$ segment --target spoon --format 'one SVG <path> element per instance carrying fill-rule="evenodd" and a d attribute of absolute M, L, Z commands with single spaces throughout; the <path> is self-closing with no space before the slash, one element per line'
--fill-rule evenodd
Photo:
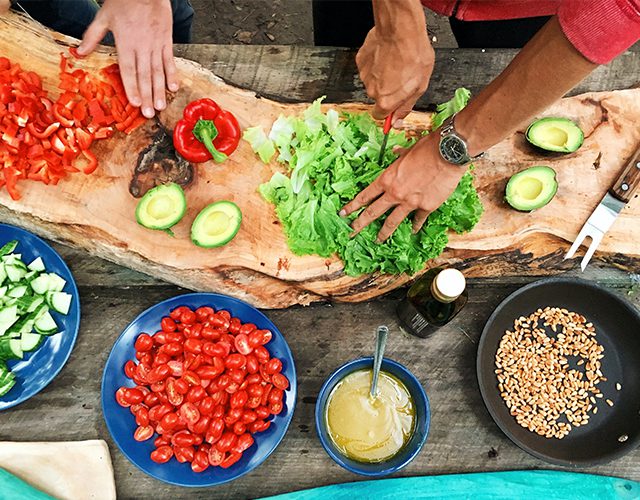
<path fill-rule="evenodd" d="M 377 386 L 381 365 L 389 331 L 388 326 L 382 325 L 376 329 L 376 344 L 374 358 L 374 364 L 373 373 L 370 392 L 370 396 L 374 399 L 378 396 Z"/>

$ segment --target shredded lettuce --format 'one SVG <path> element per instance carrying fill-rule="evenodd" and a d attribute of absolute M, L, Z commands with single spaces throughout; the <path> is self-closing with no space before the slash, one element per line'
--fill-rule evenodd
<path fill-rule="evenodd" d="M 322 99 L 318 99 L 300 116 L 279 116 L 268 135 L 258 127 L 245 131 L 245 137 L 264 162 L 269 162 L 277 149 L 278 160 L 288 166 L 290 174 L 276 173 L 270 181 L 260 186 L 259 191 L 264 198 L 274 205 L 287 237 L 290 249 L 297 255 L 315 254 L 326 257 L 336 254 L 343 260 L 345 273 L 352 276 L 379 271 L 392 274 L 415 273 L 422 269 L 426 261 L 440 255 L 448 243 L 448 233 L 450 229 L 459 233 L 470 231 L 479 220 L 483 210 L 470 172 L 465 173 L 455 191 L 441 207 L 430 215 L 423 229 L 413 235 L 410 221 L 406 219 L 386 242 L 378 244 L 376 238 L 384 220 L 377 220 L 352 239 L 350 224 L 358 214 L 343 218 L 338 215 L 339 210 L 379 176 L 381 172 L 397 158 L 393 151 L 394 146 L 409 147 L 416 141 L 399 132 L 391 131 L 382 168 L 376 163 L 384 134 L 368 114 L 341 114 L 331 109 L 324 113 L 321 108 Z M 434 129 L 466 105 L 470 95 L 467 89 L 458 89 L 451 101 L 438 106 L 431 125 Z"/>
<path fill-rule="evenodd" d="M 251 145 L 253 150 L 258 154 L 260 158 L 264 163 L 268 163 L 276 152 L 273 143 L 266 135 L 264 131 L 261 127 L 252 127 L 246 129 L 242 137 Z"/>

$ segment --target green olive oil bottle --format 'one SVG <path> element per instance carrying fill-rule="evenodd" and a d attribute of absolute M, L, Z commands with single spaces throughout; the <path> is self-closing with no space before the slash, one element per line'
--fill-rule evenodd
<path fill-rule="evenodd" d="M 435 268 L 430 270 L 410 287 L 406 297 L 397 307 L 397 312 L 400 327 L 406 332 L 417 337 L 425 338 L 438 329 L 451 321 L 467 303 L 468 295 L 464 276 L 459 270 L 451 268 L 446 269 Z"/>

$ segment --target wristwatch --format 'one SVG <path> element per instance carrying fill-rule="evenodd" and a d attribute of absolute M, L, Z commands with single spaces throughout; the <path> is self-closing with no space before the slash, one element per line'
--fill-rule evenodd
<path fill-rule="evenodd" d="M 455 127 L 455 114 L 444 122 L 440 130 L 439 152 L 442 158 L 449 163 L 459 166 L 464 166 L 473 161 L 483 157 L 484 153 L 471 157 L 468 152 L 468 147 L 465 139 L 456 132 Z"/>

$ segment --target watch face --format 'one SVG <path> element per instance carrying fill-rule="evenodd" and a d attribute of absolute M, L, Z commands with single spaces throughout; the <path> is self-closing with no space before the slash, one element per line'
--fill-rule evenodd
<path fill-rule="evenodd" d="M 456 165 L 463 165 L 469 161 L 467 149 L 463 140 L 454 135 L 450 135 L 443 137 L 440 141 L 440 153 L 445 160 Z"/>

